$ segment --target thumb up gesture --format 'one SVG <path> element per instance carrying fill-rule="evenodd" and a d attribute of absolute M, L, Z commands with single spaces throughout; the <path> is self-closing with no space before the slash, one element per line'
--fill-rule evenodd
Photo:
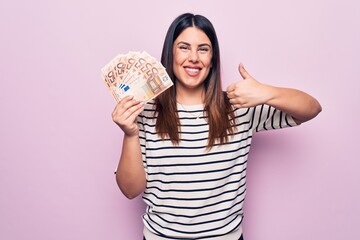
<path fill-rule="evenodd" d="M 238 68 L 241 76 L 243 80 L 241 80 L 235 83 L 230 84 L 227 88 L 227 95 L 230 100 L 230 103 L 236 108 L 242 108 L 251 107 L 259 105 L 266 103 L 269 99 L 269 90 L 270 90 L 269 86 L 262 84 L 256 80 L 247 72 L 241 63 Z"/>

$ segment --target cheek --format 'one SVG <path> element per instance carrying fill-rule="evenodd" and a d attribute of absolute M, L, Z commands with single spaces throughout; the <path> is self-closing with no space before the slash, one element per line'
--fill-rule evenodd
<path fill-rule="evenodd" d="M 181 62 L 178 56 L 174 56 L 173 62 L 174 66 L 174 67 L 180 64 Z"/>
<path fill-rule="evenodd" d="M 176 78 L 179 78 L 179 73 L 181 66 L 181 62 L 182 64 L 181 60 L 178 55 L 174 55 L 173 62 L 173 72 Z"/>
<path fill-rule="evenodd" d="M 175 69 L 180 67 L 183 61 L 182 60 L 180 56 L 178 55 L 174 55 L 173 62 L 173 68 Z"/>
<path fill-rule="evenodd" d="M 209 67 L 210 68 L 212 64 L 211 62 L 212 58 L 211 56 L 203 56 L 202 61 L 201 59 L 202 62 L 205 67 Z"/>
<path fill-rule="evenodd" d="M 185 62 L 187 58 L 187 54 L 179 52 L 175 52 L 173 61 L 175 62 L 173 63 L 179 65 Z"/>

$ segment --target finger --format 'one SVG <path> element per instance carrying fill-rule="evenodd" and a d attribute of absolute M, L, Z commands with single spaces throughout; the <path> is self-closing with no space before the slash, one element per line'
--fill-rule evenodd
<path fill-rule="evenodd" d="M 142 102 L 137 100 L 133 98 L 129 100 L 130 101 L 125 102 L 123 106 L 125 110 L 126 111 L 130 108 L 141 103 Z"/>
<path fill-rule="evenodd" d="M 124 107 L 124 104 L 133 99 L 133 96 L 126 96 L 120 100 L 116 105 L 113 112 L 115 112 L 113 113 L 117 112 Z"/>
<path fill-rule="evenodd" d="M 234 98 L 230 98 L 232 99 L 229 99 L 229 102 L 234 105 L 237 104 L 244 104 L 245 103 L 243 99 Z"/>
<path fill-rule="evenodd" d="M 227 87 L 226 92 L 228 93 L 234 91 L 236 87 L 236 83 L 232 83 L 234 84 L 231 84 Z"/>
<path fill-rule="evenodd" d="M 130 107 L 126 113 L 127 117 L 126 115 L 125 121 L 127 121 L 127 120 L 131 122 L 134 122 L 136 118 L 143 110 L 144 106 L 144 102 L 141 102 L 137 103 L 138 104 L 131 106 L 133 107 Z"/>
<path fill-rule="evenodd" d="M 236 99 L 231 99 L 230 101 L 231 105 L 235 107 L 236 108 L 240 108 L 245 106 L 246 104 L 246 102 Z"/>
<path fill-rule="evenodd" d="M 129 105 L 121 115 L 121 119 L 125 122 L 133 122 L 137 116 L 139 114 L 133 114 L 135 113 L 141 108 L 142 108 L 144 104 L 143 102 L 139 102 L 135 100 L 132 100 L 137 102 L 132 102 L 130 106 Z"/>
<path fill-rule="evenodd" d="M 128 107 L 134 103 L 137 102 L 134 96 L 130 95 L 127 95 L 129 96 L 125 96 L 119 103 L 121 103 L 119 104 L 125 107 Z"/>
<path fill-rule="evenodd" d="M 140 102 L 136 100 L 135 100 L 133 96 L 125 96 L 116 106 L 114 112 L 116 112 L 118 114 L 123 114 L 127 109 L 136 104 Z"/>
<path fill-rule="evenodd" d="M 129 116 L 127 120 L 130 122 L 135 122 L 135 121 L 138 116 L 144 109 L 144 103 L 140 103 L 137 107 L 137 109 L 135 109 L 133 113 Z"/>
<path fill-rule="evenodd" d="M 121 115 L 113 115 L 113 121 L 125 132 L 126 132 L 130 129 L 133 128 L 134 123 L 136 123 L 136 118 L 144 109 L 142 102 L 137 105 L 130 108 L 132 109 L 128 109 L 130 110 L 125 112 Z"/>
<path fill-rule="evenodd" d="M 231 103 L 231 105 L 235 108 L 239 108 L 243 107 L 243 104 L 239 103 Z"/>
<path fill-rule="evenodd" d="M 130 95 L 128 95 L 124 97 L 118 102 L 120 103 L 124 103 L 133 99 L 134 99 L 134 96 Z"/>
<path fill-rule="evenodd" d="M 227 97 L 230 99 L 236 98 L 236 96 L 235 91 L 232 91 L 227 93 Z"/>
<path fill-rule="evenodd" d="M 126 96 L 117 104 L 112 114 L 112 117 L 114 121 L 118 122 L 122 121 L 126 118 L 128 117 L 126 113 L 130 107 L 139 103 L 141 102 L 137 102 L 132 96 Z"/>
<path fill-rule="evenodd" d="M 246 79 L 251 77 L 250 75 L 245 69 L 243 65 L 244 64 L 239 64 L 238 68 L 239 72 L 243 79 Z"/>

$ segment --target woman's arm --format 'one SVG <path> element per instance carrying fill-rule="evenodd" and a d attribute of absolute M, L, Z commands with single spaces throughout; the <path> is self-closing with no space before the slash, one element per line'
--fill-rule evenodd
<path fill-rule="evenodd" d="M 270 97 L 265 103 L 274 107 L 292 116 L 294 120 L 297 124 L 300 124 L 307 121 L 312 119 L 320 113 L 322 109 L 320 104 L 316 99 L 304 92 L 294 89 L 273 87 L 271 86 L 267 86 Z"/>
<path fill-rule="evenodd" d="M 116 180 L 119 187 L 122 192 L 127 198 L 132 199 L 139 195 L 145 190 L 146 184 L 146 176 L 142 160 L 139 138 L 138 136 L 130 136 L 124 135 L 122 151 L 116 174 Z"/>
<path fill-rule="evenodd" d="M 287 113 L 293 117 L 294 121 L 298 124 L 305 122 L 315 117 L 322 109 L 320 104 L 315 98 L 304 92 L 295 89 L 274 87 L 269 85 L 262 84 L 249 75 L 242 65 L 239 65 L 239 71 L 244 80 L 230 85 L 227 89 L 227 94 L 232 104 L 237 108 L 246 107 L 251 107 L 263 104 L 267 104 Z"/>
<path fill-rule="evenodd" d="M 125 196 L 130 199 L 134 198 L 143 192 L 146 186 L 146 176 L 143 164 L 139 138 L 139 128 L 136 121 L 137 116 L 143 111 L 143 104 L 128 96 L 121 100 L 114 110 L 112 115 L 113 121 L 124 131 L 123 146 L 122 151 L 116 174 L 116 180 L 120 189 Z"/>

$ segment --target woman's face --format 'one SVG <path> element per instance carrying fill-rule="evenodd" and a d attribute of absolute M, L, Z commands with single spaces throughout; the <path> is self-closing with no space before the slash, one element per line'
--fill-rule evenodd
<path fill-rule="evenodd" d="M 177 79 L 176 83 L 178 88 L 189 89 L 195 89 L 199 88 L 202 89 L 204 81 L 208 75 L 211 68 L 212 51 L 212 47 L 211 42 L 205 33 L 201 30 L 195 27 L 188 27 L 178 36 L 174 43 L 173 48 L 173 54 L 174 58 L 173 63 L 173 70 L 175 75 Z"/>

